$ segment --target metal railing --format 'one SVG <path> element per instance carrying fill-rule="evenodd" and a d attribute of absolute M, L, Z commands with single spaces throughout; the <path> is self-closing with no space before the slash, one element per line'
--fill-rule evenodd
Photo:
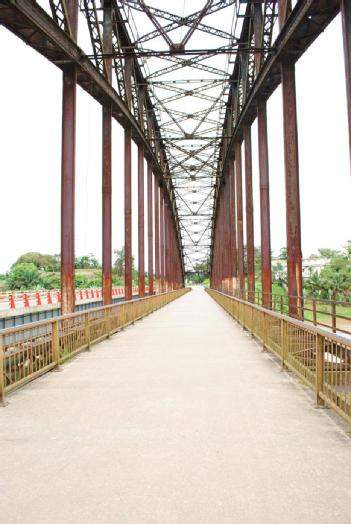
<path fill-rule="evenodd" d="M 242 300 L 251 302 L 282 314 L 289 315 L 289 301 L 295 302 L 297 310 L 297 318 L 311 322 L 316 326 L 321 326 L 331 329 L 334 333 L 338 332 L 347 334 L 351 334 L 351 301 L 332 300 L 322 299 L 311 296 L 293 296 L 285 294 L 267 293 L 260 291 L 256 291 L 249 293 L 246 289 L 242 291 L 237 289 L 232 293 L 228 290 L 222 288 L 221 292 Z"/>
<path fill-rule="evenodd" d="M 18 387 L 59 366 L 68 359 L 137 320 L 149 314 L 188 292 L 190 288 L 184 288 L 178 290 L 97 308 L 75 313 L 0 331 L 0 404 L 5 404 L 5 394 Z"/>
<path fill-rule="evenodd" d="M 341 335 L 335 334 L 323 328 L 274 312 L 262 307 L 212 289 L 207 289 L 208 294 L 215 300 L 234 318 L 260 341 L 265 349 L 269 349 L 281 360 L 282 368 L 289 369 L 298 375 L 300 379 L 315 392 L 316 403 L 319 407 L 325 405 L 334 409 L 349 422 L 351 422 L 351 339 Z"/>

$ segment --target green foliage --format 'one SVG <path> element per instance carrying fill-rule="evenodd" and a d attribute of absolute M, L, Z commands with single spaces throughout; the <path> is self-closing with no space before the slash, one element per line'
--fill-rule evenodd
<path fill-rule="evenodd" d="M 351 293 L 351 244 L 349 241 L 342 251 L 331 250 L 327 249 L 320 249 L 319 252 L 322 256 L 330 255 L 330 260 L 328 264 L 321 269 L 320 273 L 313 271 L 305 281 L 305 289 L 311 294 L 320 298 L 327 298 L 336 299 L 341 295 L 346 295 Z"/>
<path fill-rule="evenodd" d="M 122 284 L 120 285 L 124 285 L 125 260 L 125 249 L 124 245 L 121 249 L 115 250 L 114 251 L 115 258 L 114 267 L 114 273 L 117 278 L 122 279 Z M 132 278 L 133 282 L 137 282 L 138 278 L 138 272 L 135 266 L 135 260 L 133 256 L 132 259 Z"/>
<path fill-rule="evenodd" d="M 14 263 L 12 267 L 24 263 L 30 264 L 34 264 L 38 269 L 48 271 L 59 271 L 60 267 L 60 255 L 54 255 L 42 254 L 38 252 L 29 252 L 20 256 L 16 262 Z"/>
<path fill-rule="evenodd" d="M 331 259 L 336 257 L 340 255 L 340 252 L 336 250 L 328 248 L 319 248 L 318 251 L 320 257 Z"/>
<path fill-rule="evenodd" d="M 29 289 L 33 289 L 41 283 L 40 275 L 39 271 L 37 267 L 34 263 L 27 263 L 23 262 L 12 266 L 10 270 L 7 275 L 7 282 L 9 289 L 17 290 L 22 289 L 24 290 Z"/>
<path fill-rule="evenodd" d="M 41 281 L 44 288 L 49 290 L 52 289 L 59 289 L 61 284 L 61 280 L 60 275 L 59 273 L 42 273 L 41 276 Z"/>
<path fill-rule="evenodd" d="M 200 263 L 194 264 L 193 268 L 195 268 L 193 272 L 187 274 L 187 279 L 190 284 L 202 284 L 206 281 L 204 280 L 210 280 L 208 279 L 209 275 L 209 260 Z"/>
<path fill-rule="evenodd" d="M 96 258 L 92 253 L 88 253 L 90 254 L 79 257 L 75 258 L 75 269 L 92 269 L 99 268 L 100 266 L 99 262 Z"/>

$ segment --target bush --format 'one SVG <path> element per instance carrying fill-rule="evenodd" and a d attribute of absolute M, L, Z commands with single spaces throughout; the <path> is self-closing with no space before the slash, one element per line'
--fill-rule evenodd
<path fill-rule="evenodd" d="M 38 269 L 35 264 L 31 263 L 24 263 L 26 262 L 13 265 L 8 273 L 6 278 L 9 289 L 29 289 L 38 286 L 41 282 L 40 274 Z"/>

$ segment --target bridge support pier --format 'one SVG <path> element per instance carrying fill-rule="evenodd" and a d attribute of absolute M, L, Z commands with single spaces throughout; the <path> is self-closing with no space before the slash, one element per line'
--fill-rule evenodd
<path fill-rule="evenodd" d="M 160 277 L 161 285 L 161 292 L 165 292 L 165 224 L 164 220 L 165 216 L 165 211 L 164 198 L 163 189 L 161 186 L 160 193 L 160 261 L 161 279 Z"/>
<path fill-rule="evenodd" d="M 160 274 L 160 192 L 158 180 L 155 176 L 154 183 L 154 203 L 155 225 L 155 290 L 156 294 L 160 293 L 161 289 Z"/>
<path fill-rule="evenodd" d="M 283 114 L 284 118 L 284 148 L 285 170 L 286 212 L 287 256 L 288 285 L 289 305 L 289 315 L 296 317 L 301 317 L 302 313 L 301 303 L 303 291 L 302 280 L 301 228 L 300 213 L 299 178 L 298 149 L 297 117 L 296 110 L 295 68 L 294 63 L 283 63 L 282 69 Z"/>
<path fill-rule="evenodd" d="M 147 211 L 148 233 L 148 281 L 149 295 L 154 294 L 154 283 L 153 258 L 153 201 L 152 197 L 153 193 L 153 179 L 152 166 L 149 161 L 147 164 Z"/>
<path fill-rule="evenodd" d="M 341 8 L 343 35 L 344 56 L 345 64 L 346 85 L 347 101 L 348 113 L 349 135 L 349 141 L 350 161 L 351 159 L 351 0 L 341 0 L 340 4 Z"/>
<path fill-rule="evenodd" d="M 252 159 L 251 136 L 251 126 L 244 126 L 244 133 L 245 163 L 245 186 L 246 208 L 246 235 L 247 257 L 247 272 L 248 294 L 248 300 L 254 302 L 255 298 L 255 271 L 254 248 L 254 227 L 252 178 Z"/>
<path fill-rule="evenodd" d="M 235 145 L 235 162 L 236 184 L 236 200 L 237 222 L 237 245 L 238 267 L 238 278 L 239 282 L 240 298 L 244 298 L 245 288 L 244 261 L 244 250 L 243 227 L 243 207 L 242 184 L 242 171 L 241 148 L 241 143 L 237 142 Z"/>
<path fill-rule="evenodd" d="M 112 304 L 112 206 L 112 180 L 111 176 L 112 156 L 112 107 L 111 103 L 106 103 L 102 108 L 102 296 L 104 305 Z M 103 30 L 103 38 L 104 52 L 111 54 L 112 50 L 112 11 L 110 2 L 105 2 L 104 7 Z M 112 58 L 105 58 L 105 69 L 108 80 L 112 82 Z"/>
<path fill-rule="evenodd" d="M 228 170 L 229 188 L 229 196 L 230 218 L 230 240 L 229 242 L 230 250 L 231 272 L 230 270 L 231 281 L 230 285 L 232 293 L 234 293 L 236 289 L 237 285 L 237 272 L 238 268 L 237 259 L 237 239 L 236 216 L 235 187 L 235 181 L 234 160 L 230 158 Z"/>
<path fill-rule="evenodd" d="M 125 230 L 125 300 L 132 300 L 132 215 L 131 174 L 131 143 L 132 135 L 130 127 L 125 127 L 125 142 L 124 183 L 124 198 Z"/>
<path fill-rule="evenodd" d="M 138 149 L 138 281 L 139 297 L 142 298 L 145 296 L 145 244 L 144 209 L 144 150 L 142 146 L 139 146 Z"/>
<path fill-rule="evenodd" d="M 271 308 L 271 302 L 272 281 L 271 270 L 271 248 L 270 225 L 269 181 L 268 137 L 267 130 L 266 101 L 259 100 L 257 106 L 258 138 L 259 168 L 260 192 L 260 212 L 261 234 L 261 268 L 262 290 L 262 304 L 266 307 Z"/>
<path fill-rule="evenodd" d="M 74 259 L 75 233 L 75 157 L 76 135 L 76 90 L 77 80 L 76 69 L 74 65 L 70 64 L 65 66 L 63 74 L 62 117 L 62 152 L 61 175 L 61 310 L 62 314 L 74 313 L 75 305 Z M 78 14 L 78 4 L 72 0 L 67 1 L 68 16 L 70 21 L 72 36 L 75 40 L 77 36 Z"/>

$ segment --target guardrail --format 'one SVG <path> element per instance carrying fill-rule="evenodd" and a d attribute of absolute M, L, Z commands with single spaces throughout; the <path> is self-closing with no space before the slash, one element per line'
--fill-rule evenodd
<path fill-rule="evenodd" d="M 28 291 L 9 291 L 0 293 L 0 314 L 3 310 L 5 312 L 10 310 L 23 309 L 40 306 L 49 305 L 60 305 L 61 301 L 61 292 L 59 289 L 49 290 L 42 290 Z M 84 302 L 102 299 L 102 288 L 76 288 L 75 293 L 76 304 Z M 112 287 L 112 298 L 123 297 L 125 293 L 124 287 Z M 132 294 L 138 294 L 138 287 L 132 287 Z M 145 286 L 145 292 L 148 293 L 148 286 Z"/>
<path fill-rule="evenodd" d="M 347 296 L 347 300 L 334 300 L 322 299 L 312 296 L 296 296 L 284 294 L 268 293 L 264 293 L 261 291 L 255 291 L 249 293 L 247 289 L 241 290 L 237 289 L 231 292 L 225 287 L 218 291 L 236 298 L 256 304 L 277 312 L 288 315 L 289 313 L 289 301 L 296 302 L 298 314 L 295 318 L 301 319 L 309 321 L 315 325 L 330 328 L 334 333 L 338 332 L 347 334 L 351 334 L 351 302 Z"/>
<path fill-rule="evenodd" d="M 305 384 L 315 391 L 316 405 L 331 407 L 349 422 L 351 422 L 351 338 L 332 333 L 323 328 L 316 327 L 305 322 L 288 317 L 251 303 L 212 289 L 206 289 L 207 293 L 215 300 L 234 318 L 256 337 L 262 343 L 263 347 L 270 350 L 281 360 L 282 368 L 289 369 L 299 376 Z"/>
<path fill-rule="evenodd" d="M 12 328 L 5 329 L 0 332 L 0 404 L 5 405 L 5 394 L 21 386 L 54 368 L 58 368 L 63 362 L 130 324 L 158 309 L 189 291 L 189 287 L 170 292 L 154 295 L 113 305 L 105 306 Z"/>

